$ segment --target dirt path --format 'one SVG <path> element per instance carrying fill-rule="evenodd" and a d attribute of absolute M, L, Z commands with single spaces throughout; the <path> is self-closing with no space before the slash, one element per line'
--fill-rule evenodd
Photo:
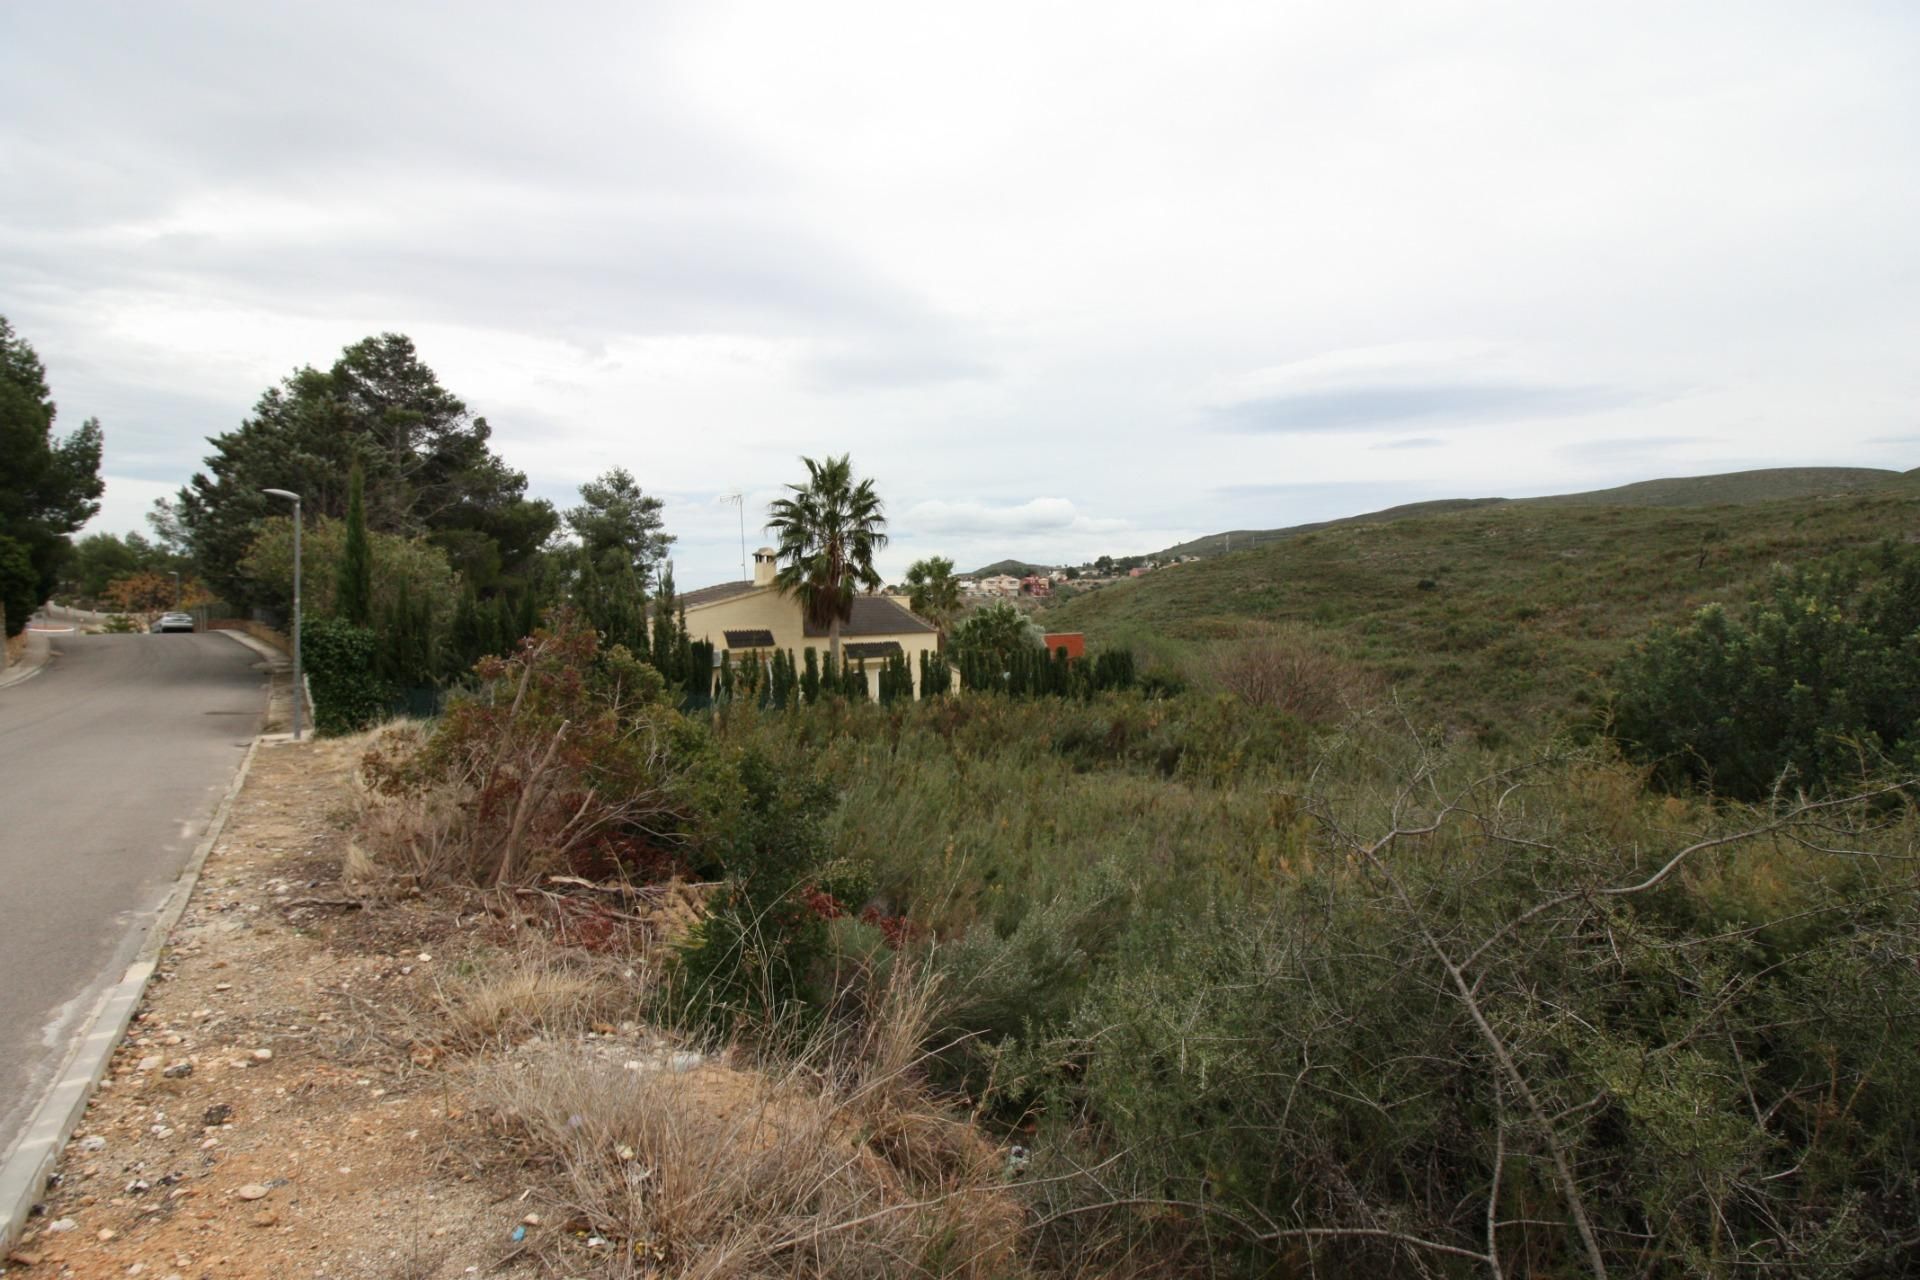
<path fill-rule="evenodd" d="M 470 1120 L 456 1078 L 437 1070 L 434 1050 L 408 1041 L 406 1028 L 438 974 L 474 944 L 480 926 L 418 902 L 365 912 L 333 905 L 344 850 L 350 752 L 330 744 L 264 745 L 125 1043 L 66 1153 L 44 1207 L 0 1271 L 7 1275 L 211 1280 L 271 1276 L 432 1278 L 521 1272 L 508 1238 L 520 1215 L 510 1188 L 490 1187 L 456 1156 Z"/>

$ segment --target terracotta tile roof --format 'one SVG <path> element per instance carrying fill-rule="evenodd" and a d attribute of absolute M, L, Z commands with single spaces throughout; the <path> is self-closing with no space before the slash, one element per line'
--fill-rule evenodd
<path fill-rule="evenodd" d="M 892 600 L 878 596 L 859 596 L 854 599 L 851 620 L 842 624 L 841 633 L 842 638 L 881 635 L 925 634 L 934 632 L 935 628 Z M 804 634 L 810 638 L 825 638 L 829 629 L 815 626 L 810 622 L 805 625 Z"/>
<path fill-rule="evenodd" d="M 680 606 L 691 608 L 714 603 L 753 591 L 756 585 L 749 580 L 724 583 L 681 593 L 678 598 Z"/>

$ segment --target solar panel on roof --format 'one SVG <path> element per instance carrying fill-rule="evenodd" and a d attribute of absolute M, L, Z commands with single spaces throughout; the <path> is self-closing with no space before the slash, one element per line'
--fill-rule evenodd
<path fill-rule="evenodd" d="M 775 644 L 770 629 L 739 629 L 722 631 L 728 649 L 770 648 Z"/>

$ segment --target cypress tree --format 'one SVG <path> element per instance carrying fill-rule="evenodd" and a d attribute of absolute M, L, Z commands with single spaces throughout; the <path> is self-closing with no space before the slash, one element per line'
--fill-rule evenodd
<path fill-rule="evenodd" d="M 821 688 L 821 676 L 816 648 L 809 646 L 804 650 L 804 668 L 800 680 L 800 690 L 807 704 L 811 705 L 818 701 Z"/>
<path fill-rule="evenodd" d="M 603 592 L 601 617 L 595 619 L 596 629 L 601 631 L 608 646 L 625 645 L 631 652 L 643 653 L 646 640 L 646 616 L 647 602 L 636 575 L 631 569 L 622 569 L 607 583 Z"/>
<path fill-rule="evenodd" d="M 531 634 L 538 628 L 540 621 L 540 609 L 533 589 L 529 586 L 520 592 L 513 613 L 514 620 L 512 625 L 514 641 Z"/>
<path fill-rule="evenodd" d="M 775 650 L 772 656 L 767 693 L 767 705 L 777 709 L 784 709 L 790 694 L 790 661 L 785 650 Z"/>
<path fill-rule="evenodd" d="M 730 651 L 722 651 L 720 658 L 720 668 L 719 673 L 720 695 L 722 701 L 730 701 L 735 687 L 735 679 L 733 667 L 731 661 Z"/>
<path fill-rule="evenodd" d="M 468 587 L 462 593 L 456 605 L 451 627 L 447 654 L 449 675 L 456 676 L 467 670 L 484 655 L 478 599 L 472 588 Z"/>
<path fill-rule="evenodd" d="M 602 631 L 604 627 L 605 606 L 604 591 L 597 569 L 591 556 L 582 551 L 579 556 L 578 570 L 573 586 L 572 602 L 577 610 L 596 631 Z"/>
<path fill-rule="evenodd" d="M 373 622 L 371 550 L 366 523 L 364 500 L 364 471 L 357 461 L 350 472 L 344 548 L 336 583 L 336 614 L 354 626 L 367 627 Z"/>
<path fill-rule="evenodd" d="M 516 620 L 510 603 L 505 596 L 495 596 L 490 614 L 490 642 L 487 652 L 502 656 L 510 655 L 517 650 L 521 636 L 515 624 Z"/>
<path fill-rule="evenodd" d="M 672 568 L 670 562 L 661 568 L 659 587 L 654 603 L 651 631 L 650 661 L 670 681 L 685 674 L 684 669 L 675 669 L 679 646 L 673 610 L 675 590 Z"/>
<path fill-rule="evenodd" d="M 687 694 L 695 707 L 707 705 L 711 701 L 713 688 L 713 664 L 716 646 L 706 641 L 691 641 L 682 636 L 679 659 L 682 664 L 682 680 Z"/>

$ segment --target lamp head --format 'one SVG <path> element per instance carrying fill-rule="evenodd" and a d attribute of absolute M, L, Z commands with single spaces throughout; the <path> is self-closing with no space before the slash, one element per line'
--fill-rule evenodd
<path fill-rule="evenodd" d="M 269 488 L 261 491 L 268 495 L 287 499 L 297 503 L 301 501 L 301 495 L 284 489 Z"/>

